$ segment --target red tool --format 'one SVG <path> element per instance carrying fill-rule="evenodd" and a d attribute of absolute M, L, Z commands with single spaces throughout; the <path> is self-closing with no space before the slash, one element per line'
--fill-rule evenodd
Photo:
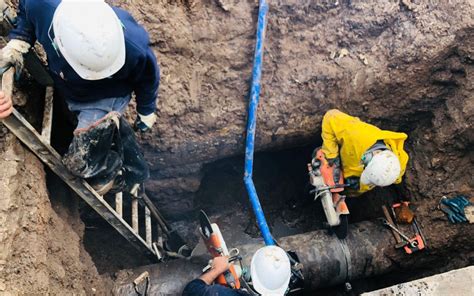
<path fill-rule="evenodd" d="M 200 221 L 200 229 L 203 240 L 209 252 L 213 258 L 221 256 L 228 256 L 230 255 L 222 235 L 219 228 L 216 223 L 211 223 L 208 217 L 205 212 L 201 210 L 199 219 Z M 241 285 L 239 280 L 240 276 L 237 271 L 236 265 L 230 264 L 230 268 L 225 273 L 220 275 L 216 280 L 217 283 L 222 285 L 227 286 L 233 289 L 239 289 Z"/>
<path fill-rule="evenodd" d="M 395 226 L 387 221 L 387 220 L 383 219 L 382 221 L 384 225 L 388 227 L 397 232 L 400 236 L 406 243 L 404 247 L 404 249 L 407 254 L 411 254 L 415 252 L 419 251 L 425 248 L 424 243 L 420 235 L 415 233 L 415 237 L 410 239 L 410 238 L 403 233 Z"/>

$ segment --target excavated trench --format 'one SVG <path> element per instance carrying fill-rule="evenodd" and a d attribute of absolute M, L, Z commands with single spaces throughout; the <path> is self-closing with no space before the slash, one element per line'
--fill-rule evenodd
<path fill-rule="evenodd" d="M 406 132 L 409 137 L 406 147 L 411 159 L 402 185 L 375 190 L 357 199 L 348 199 L 353 229 L 369 229 L 378 239 L 378 251 L 366 261 L 368 278 L 353 279 L 353 294 L 456 268 L 474 264 L 473 225 L 451 225 L 436 207 L 440 196 L 473 195 L 474 143 L 474 24 L 471 1 L 435 4 L 431 1 L 307 1 L 291 0 L 271 2 L 264 65 L 262 97 L 259 112 L 254 178 L 261 201 L 273 233 L 290 245 L 298 244 L 294 237 L 321 239 L 313 245 L 330 240 L 323 229 L 324 219 L 320 204 L 308 196 L 306 165 L 313 148 L 320 144 L 321 118 L 327 109 L 338 108 L 382 128 Z M 243 183 L 243 158 L 248 82 L 252 62 L 256 8 L 254 1 L 117 1 L 111 2 L 129 10 L 148 30 L 162 69 L 158 121 L 153 133 L 138 136 L 152 170 L 152 177 L 146 185 L 149 195 L 177 229 L 194 245 L 198 242 L 196 212 L 202 208 L 220 225 L 229 244 L 237 246 L 260 243 L 259 235 Z M 199 264 L 178 261 L 147 267 L 148 262 L 50 172 L 44 173 L 43 165 L 2 126 L 0 130 L 0 187 L 3 195 L 0 201 L 0 292 L 52 294 L 108 294 L 112 288 L 128 282 L 139 270 L 163 270 L 172 276 L 175 269 L 202 268 Z M 379 207 L 401 197 L 412 200 L 431 249 L 414 256 L 408 256 L 393 249 L 375 218 L 383 216 Z M 26 80 L 16 95 L 16 104 L 37 127 L 39 121 L 39 101 L 43 92 Z M 74 126 L 58 98 L 55 105 L 53 144 L 62 153 L 66 148 Z M 342 285 L 318 290 L 319 295 L 341 295 L 345 293 Z M 308 265 L 313 271 L 323 267 L 309 260 Z M 132 121 L 135 113 L 131 107 L 127 117 Z"/>

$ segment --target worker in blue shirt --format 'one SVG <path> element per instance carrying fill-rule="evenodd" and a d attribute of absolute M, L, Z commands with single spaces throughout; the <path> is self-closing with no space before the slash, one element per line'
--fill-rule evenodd
<path fill-rule="evenodd" d="M 16 26 L 10 33 L 10 40 L 0 54 L 0 68 L 4 70 L 13 65 L 19 71 L 23 64 L 23 56 L 37 40 L 43 46 L 47 55 L 49 71 L 54 81 L 56 90 L 66 102 L 70 110 L 77 115 L 78 122 L 71 145 L 62 162 L 76 175 L 87 180 L 99 194 L 104 194 L 112 188 L 118 191 L 131 189 L 136 184 L 140 184 L 149 177 L 149 169 L 137 144 L 133 130 L 122 116 L 134 92 L 136 99 L 136 110 L 138 114 L 135 123 L 136 128 L 143 132 L 150 130 L 156 120 L 156 103 L 160 77 L 156 58 L 149 45 L 149 36 L 143 27 L 138 24 L 128 12 L 109 5 L 102 0 L 19 0 Z M 6 98 L 0 91 L 0 119 L 8 116 L 11 111 L 11 98 Z"/>

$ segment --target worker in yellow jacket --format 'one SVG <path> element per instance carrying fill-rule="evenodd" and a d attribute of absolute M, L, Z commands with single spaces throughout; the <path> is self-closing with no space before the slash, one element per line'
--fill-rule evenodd
<path fill-rule="evenodd" d="M 352 189 L 355 196 L 370 190 L 376 186 L 382 187 L 400 183 L 405 172 L 409 156 L 404 149 L 404 141 L 408 138 L 405 133 L 382 130 L 375 126 L 361 121 L 359 118 L 348 115 L 336 109 L 327 111 L 323 118 L 322 125 L 322 136 L 323 142 L 322 149 L 326 158 L 331 165 L 334 164 L 342 168 L 345 179 Z"/>

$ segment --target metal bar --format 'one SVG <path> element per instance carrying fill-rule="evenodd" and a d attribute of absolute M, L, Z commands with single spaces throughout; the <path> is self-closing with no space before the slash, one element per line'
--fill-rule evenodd
<path fill-rule="evenodd" d="M 382 208 L 384 215 L 388 222 L 392 224 L 392 225 L 396 225 L 395 224 L 393 220 L 388 211 L 388 208 L 384 205 L 383 204 Z M 392 229 L 391 230 L 393 235 L 395 239 L 397 244 L 403 243 L 402 242 L 402 240 L 400 236 L 397 232 Z"/>
<path fill-rule="evenodd" d="M 45 164 L 69 186 L 88 204 L 126 239 L 141 252 L 155 262 L 156 256 L 154 252 L 139 235 L 135 233 L 131 227 L 95 192 L 89 184 L 83 180 L 72 175 L 66 167 L 62 164 L 60 155 L 47 143 L 43 139 L 21 114 L 14 110 L 10 116 L 2 120 L 3 124 L 41 160 Z M 10 69 L 2 76 L 2 89 L 7 96 L 12 94 L 14 69 Z"/>
<path fill-rule="evenodd" d="M 146 240 L 147 244 L 151 246 L 152 244 L 152 235 L 151 218 L 150 211 L 148 207 L 145 207 L 145 228 Z"/>
<path fill-rule="evenodd" d="M 52 122 L 53 116 L 53 104 L 54 88 L 50 86 L 48 86 L 47 88 L 46 86 L 45 102 L 44 109 L 42 127 L 42 132 L 41 134 L 44 140 L 48 143 L 52 142 L 51 141 Z"/>
<path fill-rule="evenodd" d="M 115 210 L 120 217 L 123 217 L 123 193 L 121 192 L 115 194 Z"/>
<path fill-rule="evenodd" d="M 138 218 L 138 199 L 134 198 L 133 197 L 131 205 L 132 209 L 132 228 L 135 233 L 138 234 L 139 229 Z"/>
<path fill-rule="evenodd" d="M 257 29 L 256 44 L 252 77 L 252 81 L 249 108 L 246 143 L 244 181 L 254 213 L 256 217 L 258 225 L 264 239 L 266 245 L 275 245 L 275 241 L 271 234 L 267 223 L 252 179 L 253 169 L 254 148 L 255 144 L 255 137 L 257 118 L 257 111 L 260 93 L 260 85 L 262 68 L 263 54 L 263 48 L 265 33 L 266 21 L 266 17 L 268 10 L 268 6 L 265 0 L 260 0 L 259 9 Z"/>

